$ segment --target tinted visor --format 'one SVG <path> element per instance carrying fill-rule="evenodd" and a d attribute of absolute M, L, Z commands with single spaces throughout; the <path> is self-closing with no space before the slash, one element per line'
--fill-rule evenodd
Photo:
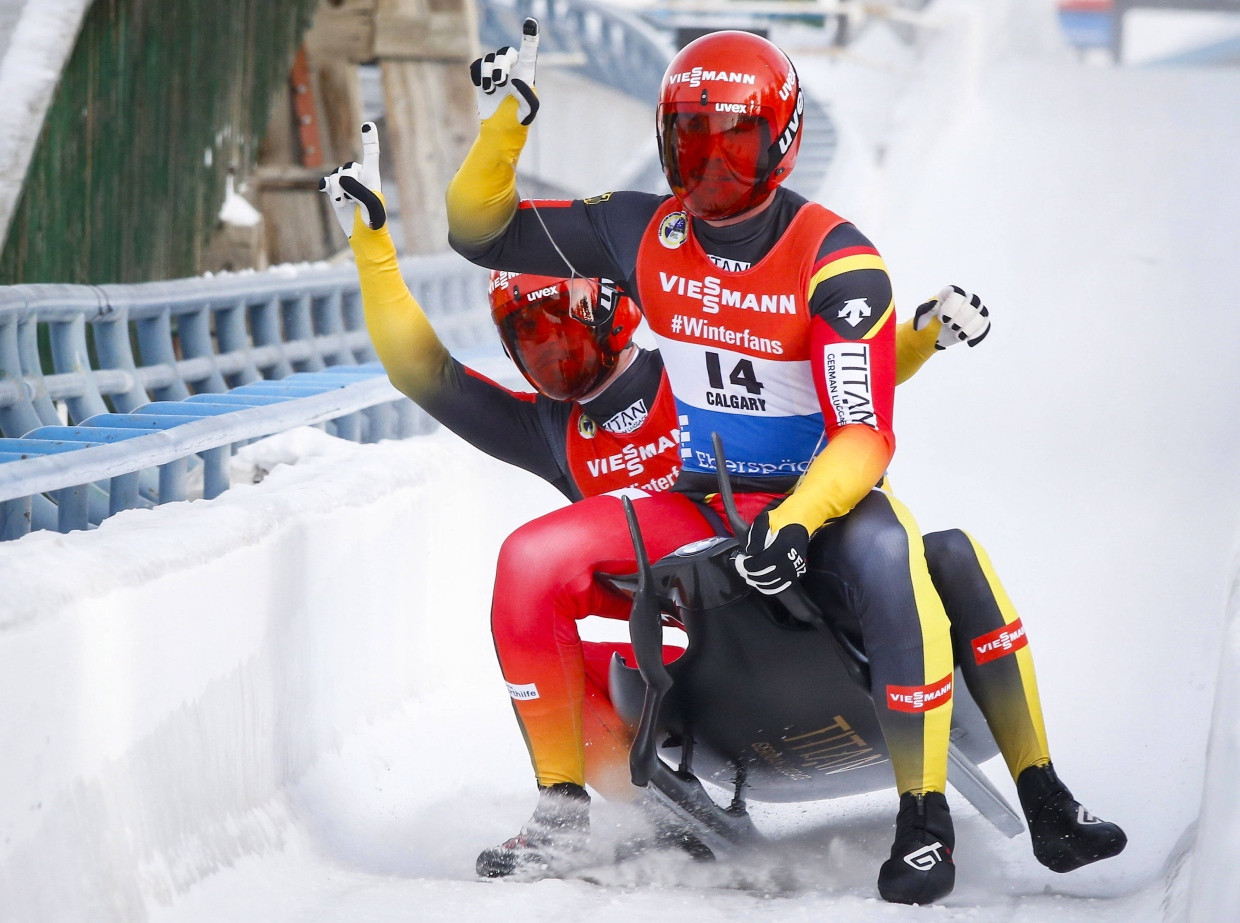
<path fill-rule="evenodd" d="M 765 108 L 739 113 L 712 111 L 698 103 L 662 104 L 659 109 L 661 152 L 665 171 L 672 190 L 691 213 L 701 218 L 720 219 L 732 216 L 762 201 L 768 191 L 767 185 L 773 164 L 772 151 L 771 112 Z"/>
<path fill-rule="evenodd" d="M 575 279 L 533 292 L 514 291 L 511 301 L 501 310 L 493 311 L 493 317 L 506 350 L 527 380 L 540 392 L 550 398 L 564 401 L 578 399 L 599 385 L 616 361 L 604 345 L 610 324 L 596 321 L 597 285 L 589 280 Z"/>

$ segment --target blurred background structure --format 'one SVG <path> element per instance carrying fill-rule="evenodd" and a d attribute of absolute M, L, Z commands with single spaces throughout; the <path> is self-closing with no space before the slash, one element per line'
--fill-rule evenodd
<path fill-rule="evenodd" d="M 441 252 L 447 243 L 441 193 L 474 136 L 474 105 L 465 67 L 484 48 L 516 40 L 523 16 L 536 15 L 548 23 L 539 81 L 593 80 L 601 98 L 618 97 L 608 109 L 618 120 L 647 117 L 665 59 L 691 38 L 719 27 L 765 31 L 774 23 L 800 23 L 818 31 L 820 44 L 843 53 L 866 29 L 880 27 L 913 44 L 928 0 L 620 0 L 217 0 L 209 5 L 185 0 L 0 0 L 0 129 L 0 284 L 27 282 L 100 283 L 145 281 L 330 258 L 342 244 L 324 204 L 315 194 L 321 173 L 357 156 L 357 125 L 366 117 L 380 121 L 397 245 L 410 254 Z M 1214 17 L 1240 13 L 1240 0 L 1058 0 L 1059 24 L 1078 53 L 1122 61 L 1134 14 L 1195 12 Z M 523 177 L 530 195 L 579 194 L 550 149 Z M 1227 34 L 1192 49 L 1195 63 L 1240 62 L 1240 37 Z M 628 178 L 630 187 L 662 188 L 652 144 L 643 167 Z M 805 151 L 829 162 L 834 139 L 830 129 Z M 582 165 L 569 128 L 562 146 Z"/>
<path fill-rule="evenodd" d="M 0 0 L 0 29 L 22 54 L 0 73 L 0 97 L 23 100 L 1 163 L 6 193 L 0 200 L 0 284 L 29 282 L 100 283 L 146 281 L 328 258 L 340 249 L 340 240 L 316 187 L 321 174 L 358 155 L 356 126 L 366 117 L 381 121 L 389 196 L 400 219 L 393 227 L 400 247 L 408 253 L 440 252 L 447 244 L 441 193 L 474 137 L 475 109 L 466 66 L 482 49 L 515 40 L 526 14 L 547 22 L 539 80 L 585 78 L 638 102 L 644 114 L 653 103 L 662 70 L 675 48 L 711 28 L 739 27 L 762 31 L 774 20 L 809 22 L 839 46 L 876 17 L 897 29 L 909 27 L 899 14 L 924 8 L 925 0 L 864 4 L 849 0 L 806 0 L 802 2 L 605 4 L 582 0 L 506 3 L 496 0 L 230 0 L 152 4 L 134 0 L 43 0 L 23 31 L 22 16 L 37 6 L 30 0 Z M 551 181 L 546 170 L 526 177 L 535 194 L 577 192 Z M 633 176 L 636 185 L 657 189 L 661 179 L 651 144 L 644 176 Z M 806 147 L 829 161 L 831 137 Z M 45 27 L 53 4 L 60 14 L 54 35 Z"/>

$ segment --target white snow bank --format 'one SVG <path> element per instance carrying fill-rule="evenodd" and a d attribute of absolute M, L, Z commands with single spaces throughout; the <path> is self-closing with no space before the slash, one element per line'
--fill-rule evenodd
<path fill-rule="evenodd" d="M 1240 777 L 1240 565 L 1233 572 L 1228 611 L 1223 635 L 1201 811 L 1191 861 L 1191 886 L 1187 891 L 1188 920 L 1192 923 L 1210 923 L 1230 918 L 1240 907 L 1240 876 L 1236 875 L 1235 862 L 1240 853 L 1240 795 L 1237 791 L 1237 781 Z"/>
<path fill-rule="evenodd" d="M 278 849 L 291 833 L 285 789 L 366 722 L 389 713 L 412 697 L 451 684 L 462 613 L 476 617 L 470 644 L 489 645 L 485 620 L 497 543 L 511 528 L 548 508 L 557 495 L 535 483 L 519 497 L 501 496 L 489 461 L 448 435 L 363 447 L 300 431 L 246 450 L 253 467 L 272 471 L 260 485 L 236 487 L 217 500 L 119 514 L 92 533 L 38 533 L 0 545 L 0 733 L 6 755 L 0 769 L 0 919 L 98 922 L 145 919 L 147 904 L 165 904 L 198 880 L 245 857 Z M 302 456 L 296 467 L 277 463 Z"/>

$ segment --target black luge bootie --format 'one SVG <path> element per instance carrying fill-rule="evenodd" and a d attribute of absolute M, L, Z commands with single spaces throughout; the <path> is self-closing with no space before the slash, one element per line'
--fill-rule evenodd
<path fill-rule="evenodd" d="M 955 868 L 953 859 L 954 831 L 946 798 L 937 791 L 918 795 L 907 793 L 901 796 L 891 857 L 881 866 L 878 882 L 879 895 L 888 902 L 907 904 L 927 904 L 946 896 L 954 888 Z"/>
<path fill-rule="evenodd" d="M 558 783 L 548 787 L 540 787 L 538 805 L 533 815 L 518 835 L 497 846 L 485 850 L 477 857 L 476 870 L 480 877 L 537 876 L 552 877 L 589 862 L 589 795 L 581 786 L 571 783 Z"/>
<path fill-rule="evenodd" d="M 1016 783 L 1018 795 L 1029 827 L 1034 855 L 1040 863 L 1056 872 L 1069 872 L 1090 863 L 1117 855 L 1125 848 L 1127 837 L 1119 826 L 1092 815 L 1074 799 L 1070 791 L 1058 778 L 1050 763 L 1043 766 L 1030 766 L 1021 772 Z"/>

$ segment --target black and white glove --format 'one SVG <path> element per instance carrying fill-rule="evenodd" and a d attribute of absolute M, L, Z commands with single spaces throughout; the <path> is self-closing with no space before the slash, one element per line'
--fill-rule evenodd
<path fill-rule="evenodd" d="M 744 551 L 734 558 L 736 569 L 748 584 L 767 596 L 777 594 L 789 588 L 806 573 L 809 536 L 806 528 L 798 523 L 792 523 L 772 533 L 767 513 L 762 513 L 751 525 Z"/>
<path fill-rule="evenodd" d="M 503 100 L 511 96 L 519 102 L 517 114 L 521 125 L 530 125 L 537 114 L 539 102 L 534 89 L 537 51 L 539 40 L 539 27 L 536 18 L 525 18 L 522 29 L 523 34 L 519 51 L 507 45 L 471 63 L 470 75 L 476 90 L 479 119 L 484 121 L 493 115 Z"/>
<path fill-rule="evenodd" d="M 373 122 L 365 122 L 361 128 L 363 158 L 361 164 L 348 162 L 320 180 L 319 190 L 328 195 L 338 221 L 348 238 L 353 234 L 356 208 L 360 207 L 367 226 L 378 231 L 386 222 L 386 210 L 380 197 L 381 187 L 379 162 L 380 148 L 377 129 Z"/>
<path fill-rule="evenodd" d="M 960 342 L 965 342 L 971 347 L 981 342 L 990 330 L 989 311 L 977 295 L 968 293 L 957 286 L 949 285 L 940 291 L 936 297 L 920 305 L 916 310 L 913 322 L 914 330 L 923 330 L 932 318 L 940 320 L 942 327 L 935 342 L 935 348 L 941 350 Z"/>

